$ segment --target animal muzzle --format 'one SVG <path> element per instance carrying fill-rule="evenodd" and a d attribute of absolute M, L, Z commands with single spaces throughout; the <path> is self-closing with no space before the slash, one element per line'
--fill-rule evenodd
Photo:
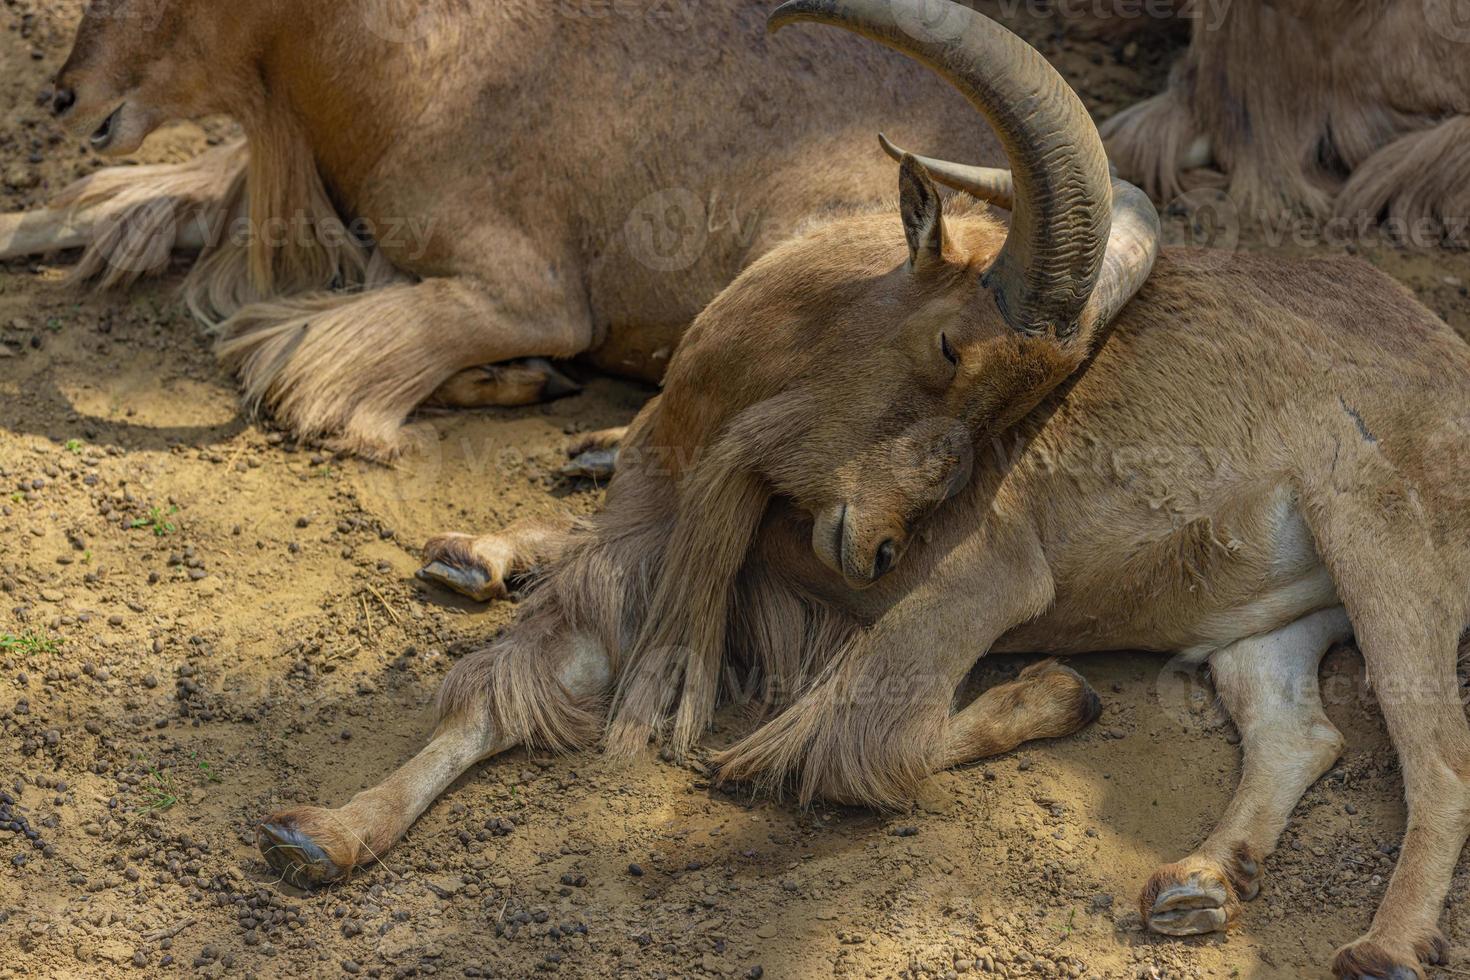
<path fill-rule="evenodd" d="M 129 93 L 114 92 L 111 86 L 97 84 L 93 72 L 65 69 L 57 77 L 51 102 L 52 113 L 72 136 L 86 141 L 91 148 L 99 153 L 128 152 L 135 149 L 155 126 L 155 114 L 133 103 Z"/>
<path fill-rule="evenodd" d="M 892 571 L 902 559 L 908 539 L 907 532 L 897 522 L 883 519 L 869 520 L 851 501 L 829 505 L 815 516 L 813 531 L 813 549 L 818 558 L 841 577 L 851 588 L 859 589 L 868 587 Z"/>

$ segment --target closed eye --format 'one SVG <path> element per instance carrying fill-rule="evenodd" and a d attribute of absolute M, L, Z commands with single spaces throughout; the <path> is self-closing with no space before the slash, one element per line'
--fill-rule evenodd
<path fill-rule="evenodd" d="M 941 350 L 945 358 L 953 365 L 958 366 L 959 359 L 956 353 L 950 344 L 945 333 L 942 332 L 940 337 L 941 345 Z"/>

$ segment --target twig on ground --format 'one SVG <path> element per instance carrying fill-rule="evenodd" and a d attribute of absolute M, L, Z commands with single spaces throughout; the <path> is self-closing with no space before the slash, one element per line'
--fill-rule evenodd
<path fill-rule="evenodd" d="M 379 601 L 392 619 L 396 625 L 401 625 L 401 619 L 399 615 L 377 589 L 369 584 L 366 587 Z"/>
<path fill-rule="evenodd" d="M 144 934 L 142 938 L 148 941 L 153 942 L 168 938 L 172 938 L 196 923 L 197 919 L 189 918 L 168 927 L 163 928 Z"/>

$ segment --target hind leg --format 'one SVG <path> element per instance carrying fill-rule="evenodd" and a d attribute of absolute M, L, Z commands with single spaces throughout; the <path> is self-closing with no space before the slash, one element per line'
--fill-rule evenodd
<path fill-rule="evenodd" d="M 1352 603 L 1367 672 L 1402 767 L 1408 818 L 1398 862 L 1367 934 L 1338 951 L 1333 966 L 1342 977 L 1422 977 L 1421 963 L 1438 961 L 1445 950 L 1438 922 L 1456 862 L 1470 830 L 1470 732 L 1460 700 L 1455 669 L 1458 634 L 1464 622 L 1464 610 L 1447 604 L 1437 609 L 1423 602 L 1395 608 L 1392 599 Z M 1423 581 L 1417 577 L 1400 585 L 1416 587 Z"/>
<path fill-rule="evenodd" d="M 508 597 L 508 581 L 554 558 L 560 551 L 567 531 L 573 520 L 572 514 L 560 514 L 552 517 L 523 519 L 498 532 L 477 536 L 459 533 L 437 535 L 424 545 L 424 566 L 416 573 L 420 579 L 442 585 L 481 602 Z"/>
<path fill-rule="evenodd" d="M 1346 423 L 1321 478 L 1302 508 L 1352 622 L 1368 675 L 1402 770 L 1408 821 L 1397 863 L 1367 934 L 1337 952 L 1333 969 L 1341 978 L 1421 978 L 1423 963 L 1437 961 L 1446 948 L 1438 924 L 1454 869 L 1470 829 L 1470 734 L 1456 676 L 1458 638 L 1470 621 L 1470 526 L 1466 522 L 1462 487 L 1444 488 L 1431 465 L 1415 470 L 1420 481 L 1408 486 L 1400 468 L 1390 465 L 1376 440 L 1351 437 L 1356 425 Z M 1464 459 L 1464 444 L 1442 446 L 1449 459 Z M 1463 480 L 1463 466 L 1445 471 L 1449 479 Z"/>
<path fill-rule="evenodd" d="M 357 866 L 375 862 L 404 835 L 433 801 L 473 764 L 531 740 L 561 750 L 588 744 L 595 738 L 596 717 L 591 708 L 612 682 L 608 657 L 596 638 L 583 634 L 551 640 L 552 650 L 525 639 L 530 630 L 522 626 L 514 636 L 455 665 L 440 693 L 441 722 L 428 746 L 380 783 L 361 792 L 340 808 L 299 807 L 278 811 L 257 825 L 257 844 L 264 858 L 292 885 L 306 889 L 341 879 Z"/>
<path fill-rule="evenodd" d="M 1317 677 L 1319 662 L 1328 649 L 1351 636 L 1351 627 L 1341 607 L 1316 612 L 1274 632 L 1237 641 L 1213 653 L 1209 661 L 1216 690 L 1241 735 L 1242 775 L 1234 797 L 1210 836 L 1192 855 L 1155 871 L 1140 896 L 1140 912 L 1150 930 L 1169 935 L 1190 935 L 1226 929 L 1238 914 L 1240 901 L 1256 897 L 1262 859 L 1272 851 L 1302 793 L 1339 757 L 1344 741 L 1323 711 Z"/>
<path fill-rule="evenodd" d="M 1455 667 L 1458 627 L 1440 616 L 1407 610 L 1374 609 L 1370 607 L 1359 612 L 1357 635 L 1389 734 L 1399 756 L 1404 779 L 1408 821 L 1397 864 L 1367 934 L 1338 951 L 1333 964 L 1338 975 L 1361 980 L 1371 977 L 1422 977 L 1421 963 L 1439 961 L 1446 947 L 1437 925 L 1456 862 L 1470 830 L 1470 733 L 1459 698 Z"/>

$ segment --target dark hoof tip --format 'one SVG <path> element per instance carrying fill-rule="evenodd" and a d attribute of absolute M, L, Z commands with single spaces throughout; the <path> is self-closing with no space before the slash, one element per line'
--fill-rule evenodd
<path fill-rule="evenodd" d="M 549 374 L 543 387 L 542 393 L 545 400 L 555 400 L 579 394 L 584 390 L 584 386 L 553 370 Z"/>
<path fill-rule="evenodd" d="M 1091 725 L 1102 713 L 1103 705 L 1098 693 L 1084 680 L 1084 689 L 1082 713 L 1082 726 Z"/>
<path fill-rule="evenodd" d="M 1165 935 L 1178 937 L 1200 935 L 1226 930 L 1229 919 L 1227 908 L 1229 897 L 1223 885 L 1192 874 L 1188 880 L 1168 887 L 1159 893 L 1147 917 L 1147 925 L 1150 930 Z"/>
<path fill-rule="evenodd" d="M 428 563 L 415 573 L 419 580 L 443 586 L 478 601 L 486 601 L 503 596 L 505 591 L 502 585 L 488 576 L 484 571 L 476 567 L 465 567 L 436 560 Z"/>
<path fill-rule="evenodd" d="M 257 826 L 257 845 L 263 857 L 282 877 L 288 884 L 302 890 L 309 890 L 340 880 L 346 873 L 312 839 L 295 828 L 284 824 L 267 822 Z"/>
<path fill-rule="evenodd" d="M 582 452 L 558 470 L 559 475 L 566 478 L 607 479 L 614 474 L 618 457 L 618 449 L 594 449 Z"/>
<path fill-rule="evenodd" d="M 1437 933 L 1433 937 L 1415 943 L 1397 953 L 1392 953 L 1376 942 L 1366 938 L 1341 949 L 1334 960 L 1334 975 L 1342 980 L 1424 980 L 1425 973 L 1420 968 L 1423 962 L 1437 963 L 1442 961 L 1447 949 L 1442 938 Z"/>
<path fill-rule="evenodd" d="M 1102 713 L 1103 703 L 1097 692 L 1080 673 L 1060 662 L 1050 659 L 1027 667 L 1020 676 L 1024 677 L 1039 676 L 1060 672 L 1080 689 L 1075 702 L 1076 710 L 1074 717 L 1075 730 L 1079 730 L 1094 722 Z"/>

